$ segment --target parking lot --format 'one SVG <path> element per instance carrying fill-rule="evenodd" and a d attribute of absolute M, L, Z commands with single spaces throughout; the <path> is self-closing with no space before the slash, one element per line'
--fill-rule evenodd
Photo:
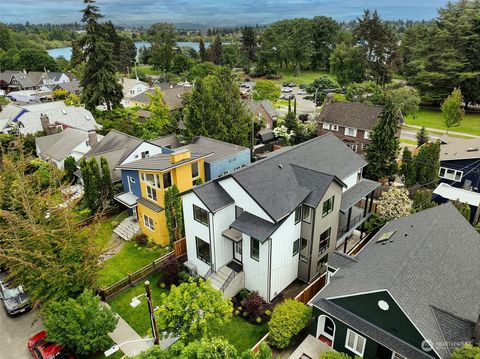
<path fill-rule="evenodd" d="M 40 320 L 37 320 L 34 324 L 33 322 L 35 318 L 36 312 L 32 311 L 30 313 L 13 318 L 8 317 L 2 307 L 0 309 L 0 359 L 26 359 L 31 357 L 27 349 L 27 341 L 32 335 L 42 330 L 42 325 Z"/>

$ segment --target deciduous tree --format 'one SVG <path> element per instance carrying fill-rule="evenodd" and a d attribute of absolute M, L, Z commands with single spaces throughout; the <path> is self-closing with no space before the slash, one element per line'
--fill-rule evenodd
<path fill-rule="evenodd" d="M 462 215 L 468 221 L 470 221 L 471 212 L 471 208 L 469 204 L 466 202 L 462 202 L 459 200 L 454 200 L 456 201 L 452 201 L 452 203 L 456 208 Z"/>
<path fill-rule="evenodd" d="M 421 100 L 420 96 L 418 92 L 415 88 L 408 86 L 403 86 L 403 87 L 389 91 L 388 93 L 391 97 L 394 105 L 404 116 L 414 114 L 418 111 Z"/>
<path fill-rule="evenodd" d="M 253 96 L 254 100 L 269 100 L 273 102 L 277 101 L 280 95 L 280 89 L 273 81 L 265 80 L 258 80 L 253 88 Z"/>
<path fill-rule="evenodd" d="M 378 213 L 381 219 L 385 221 L 389 221 L 407 216 L 411 213 L 412 207 L 412 202 L 408 196 L 408 191 L 402 188 L 393 186 L 387 191 L 382 193 L 377 207 Z"/>
<path fill-rule="evenodd" d="M 331 54 L 329 59 L 330 67 L 330 72 L 336 76 L 337 80 L 341 86 L 345 86 L 351 83 L 359 83 L 365 80 L 366 62 L 365 49 L 360 46 L 349 46 L 344 43 L 340 43 L 335 48 Z"/>
<path fill-rule="evenodd" d="M 173 49 L 175 46 L 175 34 L 176 30 L 174 25 L 169 23 L 158 23 L 151 26 L 148 31 L 148 36 L 152 45 L 150 51 L 151 58 L 150 59 L 150 63 L 156 68 L 162 70 L 169 70 L 173 59 Z"/>
<path fill-rule="evenodd" d="M 233 308 L 230 299 L 224 299 L 222 293 L 212 287 L 210 283 L 201 279 L 192 279 L 177 286 L 172 285 L 170 293 L 162 295 L 162 303 L 156 312 L 158 320 L 159 331 L 163 331 L 171 335 L 180 337 L 183 340 L 203 337 L 207 334 L 209 326 L 222 325 L 226 323 L 230 320 Z"/>
<path fill-rule="evenodd" d="M 50 303 L 42 312 L 44 319 L 43 323 L 47 333 L 47 340 L 71 349 L 76 353 L 82 355 L 95 353 L 108 347 L 111 342 L 108 334 L 115 329 L 118 319 L 111 309 L 101 304 L 100 299 L 92 290 L 85 289 L 76 299 L 70 298 L 62 301 Z"/>
<path fill-rule="evenodd" d="M 433 201 L 432 196 L 432 190 L 430 189 L 424 188 L 420 188 L 416 190 L 416 191 L 412 206 L 412 213 L 423 211 L 423 210 L 437 206 L 437 204 Z"/>
<path fill-rule="evenodd" d="M 455 127 L 460 125 L 464 115 L 463 104 L 463 99 L 461 91 L 459 88 L 455 88 L 452 92 L 442 104 L 441 107 L 442 113 L 444 120 L 444 124 L 447 129 L 447 134 L 450 127 Z"/>

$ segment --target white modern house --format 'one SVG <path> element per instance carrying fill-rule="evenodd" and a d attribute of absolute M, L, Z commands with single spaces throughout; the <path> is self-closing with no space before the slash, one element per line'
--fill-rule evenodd
<path fill-rule="evenodd" d="M 183 206 L 188 259 L 186 266 L 199 275 L 210 278 L 213 285 L 228 295 L 233 295 L 243 288 L 258 292 L 269 302 L 297 278 L 307 282 L 312 281 L 325 272 L 329 255 L 359 227 L 370 215 L 373 191 L 378 187 L 378 183 L 361 178 L 361 174 L 366 162 L 332 134 L 326 134 L 276 154 L 223 177 L 194 188 L 183 196 Z"/>
<path fill-rule="evenodd" d="M 122 78 L 121 81 L 123 96 L 122 105 L 127 106 L 130 99 L 146 91 L 150 88 L 149 84 L 138 79 Z"/>

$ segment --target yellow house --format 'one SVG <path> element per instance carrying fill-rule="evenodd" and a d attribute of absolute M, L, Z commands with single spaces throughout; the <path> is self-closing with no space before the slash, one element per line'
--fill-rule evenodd
<path fill-rule="evenodd" d="M 186 148 L 169 154 L 160 154 L 145 158 L 125 164 L 119 167 L 123 171 L 129 172 L 134 171 L 138 172 L 138 178 L 140 182 L 140 190 L 141 194 L 136 200 L 137 205 L 132 208 L 133 214 L 138 220 L 142 232 L 157 243 L 163 246 L 168 245 L 170 241 L 166 221 L 164 207 L 164 198 L 165 190 L 169 188 L 173 185 L 176 185 L 180 193 L 184 192 L 192 188 L 198 180 L 205 182 L 204 163 L 204 158 L 211 154 L 203 152 L 192 152 Z"/>

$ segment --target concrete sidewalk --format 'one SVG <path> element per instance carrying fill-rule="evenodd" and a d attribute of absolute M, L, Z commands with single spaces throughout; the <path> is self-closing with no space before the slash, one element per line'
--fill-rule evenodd
<path fill-rule="evenodd" d="M 114 343 L 119 344 L 126 343 L 124 342 L 139 340 L 136 342 L 128 343 L 120 346 L 120 349 L 126 356 L 131 357 L 139 354 L 144 351 L 148 350 L 153 344 L 153 342 L 140 341 L 143 339 L 122 317 L 117 314 L 118 320 L 117 326 L 113 332 L 109 334 Z M 103 305 L 110 307 L 106 302 L 102 302 Z"/>

